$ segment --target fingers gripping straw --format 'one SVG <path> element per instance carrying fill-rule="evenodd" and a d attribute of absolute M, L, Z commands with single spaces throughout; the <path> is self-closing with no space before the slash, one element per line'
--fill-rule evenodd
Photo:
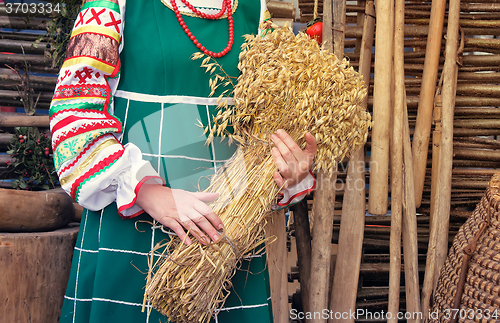
<path fill-rule="evenodd" d="M 222 307 L 231 287 L 230 280 L 242 258 L 250 253 L 264 241 L 264 225 L 271 212 L 270 207 L 280 190 L 274 182 L 273 175 L 276 171 L 271 152 L 272 145 L 271 134 L 282 128 L 304 148 L 306 144 L 305 134 L 309 131 L 316 137 L 318 151 L 315 158 L 314 170 L 333 171 L 337 162 L 365 143 L 372 118 L 361 105 L 367 91 L 360 75 L 345 60 L 339 60 L 303 33 L 295 36 L 287 25 L 264 36 L 247 36 L 240 55 L 239 68 L 241 72 L 233 91 L 234 105 L 229 107 L 227 98 L 220 96 L 219 110 L 211 129 L 206 129 L 209 134 L 209 141 L 218 135 L 240 142 L 240 149 L 215 175 L 207 192 L 219 193 L 219 198 L 209 205 L 224 223 L 224 235 L 218 242 L 203 246 L 197 241 L 186 247 L 178 238 L 174 238 L 165 247 L 164 256 L 151 267 L 144 296 L 163 314 L 174 322 L 208 322 L 213 314 Z M 208 71 L 218 64 L 215 59 L 199 54 L 193 58 L 205 58 L 202 64 Z M 228 76 L 216 75 L 209 83 L 213 90 L 222 82 L 231 82 Z M 232 125 L 233 133 L 227 131 L 227 125 Z"/>

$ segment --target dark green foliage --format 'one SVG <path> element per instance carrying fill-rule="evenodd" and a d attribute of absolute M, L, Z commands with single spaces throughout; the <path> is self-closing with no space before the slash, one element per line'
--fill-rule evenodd
<path fill-rule="evenodd" d="M 43 37 L 48 40 L 49 44 L 45 54 L 47 57 L 52 59 L 52 68 L 60 68 L 64 60 L 67 47 L 75 20 L 80 10 L 82 1 L 80 0 L 56 0 L 52 2 L 55 7 L 58 3 L 61 10 L 54 17 L 51 24 L 48 25 L 47 30 L 47 35 Z"/>
<path fill-rule="evenodd" d="M 38 128 L 28 127 L 17 127 L 10 143 L 8 152 L 14 160 L 9 166 L 10 170 L 18 177 L 13 182 L 13 187 L 18 189 L 33 190 L 41 190 L 55 188 L 55 183 L 58 180 L 53 161 L 50 139 L 46 134 L 40 132 Z"/>

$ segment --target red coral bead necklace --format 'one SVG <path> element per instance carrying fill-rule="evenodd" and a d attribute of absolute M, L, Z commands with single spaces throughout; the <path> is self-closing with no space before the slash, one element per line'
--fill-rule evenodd
<path fill-rule="evenodd" d="M 233 45 L 234 37 L 234 24 L 232 15 L 231 0 L 223 0 L 222 7 L 220 11 L 216 14 L 207 14 L 203 13 L 198 10 L 191 4 L 186 0 L 181 0 L 193 13 L 202 18 L 207 19 L 217 19 L 223 16 L 227 11 L 227 16 L 229 25 L 228 30 L 229 38 L 228 43 L 225 49 L 220 52 L 216 53 L 208 50 L 199 42 L 186 25 L 182 17 L 176 4 L 175 0 L 170 0 L 173 10 L 180 24 L 184 31 L 191 40 L 195 46 L 207 55 L 218 58 L 223 56 L 227 54 L 231 49 Z"/>

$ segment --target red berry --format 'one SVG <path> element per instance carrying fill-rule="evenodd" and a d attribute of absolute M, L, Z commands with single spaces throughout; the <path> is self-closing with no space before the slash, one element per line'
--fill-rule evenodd
<path fill-rule="evenodd" d="M 11 165 L 11 161 L 6 161 L 6 165 L 9 166 Z"/>
<path fill-rule="evenodd" d="M 24 139 L 20 139 L 19 141 L 20 143 L 24 143 Z"/>
<path fill-rule="evenodd" d="M 41 143 L 40 139 L 38 139 L 37 142 L 39 145 Z"/>
<path fill-rule="evenodd" d="M 323 23 L 320 21 L 315 21 L 317 22 L 312 22 L 312 24 L 308 24 L 308 28 L 306 30 L 306 34 L 309 35 L 310 38 L 315 39 L 321 46 L 322 40 L 322 31 Z"/>
<path fill-rule="evenodd" d="M 19 135 L 18 139 L 19 138 L 20 139 L 24 139 L 23 135 Z"/>
<path fill-rule="evenodd" d="M 49 155 L 49 151 L 47 149 L 44 153 L 45 155 Z"/>

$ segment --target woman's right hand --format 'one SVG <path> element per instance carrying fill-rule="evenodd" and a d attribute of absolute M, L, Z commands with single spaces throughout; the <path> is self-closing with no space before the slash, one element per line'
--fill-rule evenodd
<path fill-rule="evenodd" d="M 137 194 L 136 204 L 140 207 L 154 219 L 175 232 L 181 240 L 185 241 L 186 245 L 190 245 L 192 241 L 187 235 L 186 229 L 197 238 L 202 244 L 206 245 L 211 240 L 215 242 L 219 239 L 220 235 L 217 231 L 223 229 L 223 223 L 219 218 L 206 203 L 210 202 L 218 198 L 218 193 L 190 192 L 178 189 L 173 189 L 157 184 L 152 184 L 144 183 Z"/>

